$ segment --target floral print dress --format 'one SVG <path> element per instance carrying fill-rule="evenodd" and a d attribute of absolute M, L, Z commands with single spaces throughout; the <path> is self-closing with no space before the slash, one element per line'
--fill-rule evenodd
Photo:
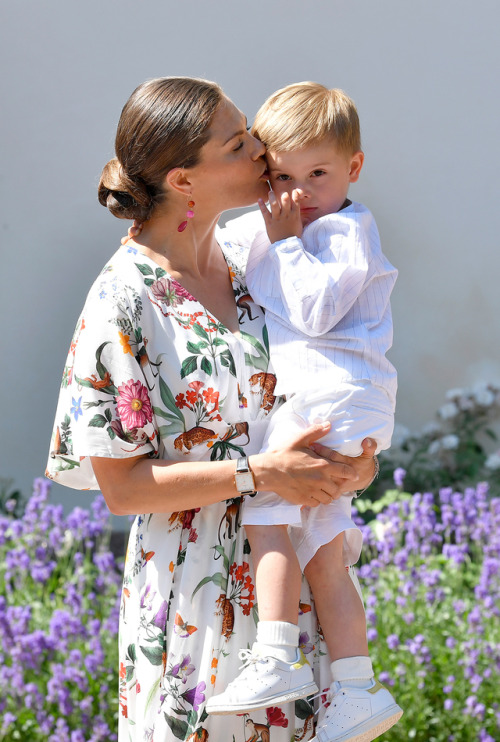
<path fill-rule="evenodd" d="M 233 334 L 156 263 L 130 246 L 120 247 L 92 287 L 75 332 L 64 371 L 50 453 L 47 475 L 60 483 L 80 489 L 98 489 L 89 456 L 128 457 L 144 454 L 172 461 L 222 460 L 258 452 L 268 418 L 279 402 L 273 395 L 275 378 L 269 365 L 269 348 L 262 310 L 249 298 L 244 279 L 245 250 L 227 242 L 222 246 L 230 274 L 239 316 L 240 336 Z M 249 544 L 239 521 L 240 498 L 183 512 L 138 514 L 132 526 L 125 565 L 120 626 L 119 742 L 169 742 L 175 740 L 223 742 L 289 742 L 313 737 L 313 708 L 307 700 L 237 716 L 207 716 L 204 703 L 212 694 L 221 692 L 242 666 L 237 652 L 252 645 L 255 638 L 257 610 Z M 306 582 L 300 603 L 301 647 L 314 666 L 320 689 L 330 685 L 328 656 L 319 632 Z"/>

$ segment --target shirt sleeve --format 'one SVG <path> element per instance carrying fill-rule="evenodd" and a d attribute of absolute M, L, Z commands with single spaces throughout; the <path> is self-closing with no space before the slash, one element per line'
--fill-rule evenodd
<path fill-rule="evenodd" d="M 134 340 L 134 348 L 140 347 L 141 329 L 134 320 L 141 298 L 132 288 L 124 285 L 114 276 L 97 281 L 90 293 L 77 325 L 64 370 L 59 397 L 46 474 L 57 482 L 78 489 L 98 489 L 89 456 L 124 458 L 146 454 L 157 455 L 158 435 L 147 383 L 141 369 L 140 356 L 134 356 L 130 341 Z"/>
<path fill-rule="evenodd" d="M 357 220 L 345 216 L 331 215 L 309 225 L 304 232 L 303 239 L 292 237 L 273 244 L 266 243 L 262 235 L 255 239 L 250 251 L 247 272 L 247 280 L 250 293 L 256 302 L 279 317 L 282 321 L 308 336 L 318 336 L 330 331 L 351 308 L 363 289 L 368 275 L 370 259 L 369 248 L 363 229 Z"/>

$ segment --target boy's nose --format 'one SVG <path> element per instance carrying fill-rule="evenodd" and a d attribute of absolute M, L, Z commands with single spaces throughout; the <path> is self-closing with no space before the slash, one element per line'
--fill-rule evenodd
<path fill-rule="evenodd" d="M 294 189 L 298 192 L 298 196 L 299 200 L 303 200 L 309 198 L 309 194 L 302 184 L 296 184 Z"/>

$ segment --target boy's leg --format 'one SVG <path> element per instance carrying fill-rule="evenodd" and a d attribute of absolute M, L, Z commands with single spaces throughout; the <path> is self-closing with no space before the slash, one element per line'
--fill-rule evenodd
<path fill-rule="evenodd" d="M 286 525 L 271 525 L 267 526 L 255 525 L 246 525 L 245 528 L 251 548 L 251 554 L 255 572 L 256 590 L 260 621 L 284 621 L 297 624 L 302 574 L 296 555 L 289 538 Z"/>
<path fill-rule="evenodd" d="M 299 640 L 298 613 L 302 575 L 298 561 L 288 536 L 286 525 L 252 526 L 246 525 L 256 577 L 256 588 L 259 616 L 256 641 L 251 650 L 241 653 L 246 663 L 240 675 L 230 683 L 224 692 L 213 697 L 207 702 L 206 709 L 209 714 L 237 714 L 297 700 L 317 692 L 312 670 L 303 653 L 298 647 Z"/>
<path fill-rule="evenodd" d="M 345 657 L 364 656 L 368 657 L 368 648 L 366 634 L 366 624 L 364 608 L 359 595 L 344 565 L 343 552 L 344 533 L 340 533 L 334 540 L 319 549 L 305 568 L 304 572 L 311 588 L 319 620 L 332 662 Z"/>
<path fill-rule="evenodd" d="M 353 739 L 368 742 L 374 739 L 391 727 L 399 720 L 402 712 L 387 689 L 375 680 L 367 646 L 365 614 L 361 599 L 344 565 L 343 554 L 343 534 L 321 547 L 304 569 L 311 588 L 318 616 L 331 659 L 332 681 L 329 695 L 330 705 L 318 727 L 316 737 L 310 742 L 348 742 Z"/>

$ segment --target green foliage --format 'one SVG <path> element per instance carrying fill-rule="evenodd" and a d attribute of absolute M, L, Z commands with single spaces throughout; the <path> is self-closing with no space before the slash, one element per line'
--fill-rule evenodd
<path fill-rule="evenodd" d="M 500 419 L 500 384 L 489 383 L 477 386 L 472 389 L 452 389 L 447 393 L 445 402 L 437 412 L 433 421 L 416 434 L 397 424 L 391 448 L 380 454 L 380 476 L 362 496 L 373 501 L 379 499 L 393 484 L 393 475 L 396 475 L 397 484 L 401 484 L 403 474 L 405 489 L 410 492 L 432 492 L 450 486 L 462 489 L 482 481 L 488 481 L 491 495 L 500 495 L 500 451 L 495 451 Z"/>

